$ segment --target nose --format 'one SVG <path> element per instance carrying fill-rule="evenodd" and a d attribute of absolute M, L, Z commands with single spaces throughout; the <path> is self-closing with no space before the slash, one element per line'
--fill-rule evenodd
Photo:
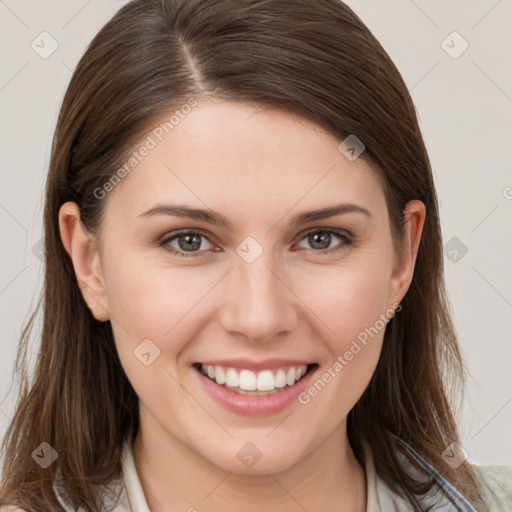
<path fill-rule="evenodd" d="M 293 291 L 293 283 L 289 283 L 289 276 L 273 264 L 270 257 L 266 257 L 265 252 L 254 262 L 248 263 L 241 258 L 236 261 L 225 282 L 223 291 L 225 299 L 220 316 L 221 323 L 226 332 L 251 341 L 260 343 L 269 342 L 292 331 L 296 325 L 298 320 L 297 308 L 298 300 Z"/>

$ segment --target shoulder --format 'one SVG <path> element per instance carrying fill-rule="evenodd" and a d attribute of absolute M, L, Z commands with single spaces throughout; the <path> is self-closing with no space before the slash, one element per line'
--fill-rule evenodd
<path fill-rule="evenodd" d="M 474 466 L 483 488 L 485 500 L 490 512 L 509 511 L 512 509 L 512 467 L 506 466 Z"/>
<path fill-rule="evenodd" d="M 0 506 L 0 512 L 27 512 L 22 509 L 18 507 L 9 505 L 3 505 L 5 506 Z"/>

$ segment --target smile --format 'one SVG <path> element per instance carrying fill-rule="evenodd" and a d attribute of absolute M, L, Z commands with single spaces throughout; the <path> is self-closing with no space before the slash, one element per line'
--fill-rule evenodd
<path fill-rule="evenodd" d="M 199 368 L 202 374 L 218 384 L 226 388 L 241 394 L 262 396 L 277 393 L 283 389 L 294 385 L 304 377 L 308 370 L 308 365 L 302 365 L 268 369 L 257 372 L 247 369 L 243 369 L 213 365 L 201 364 Z"/>
<path fill-rule="evenodd" d="M 297 396 L 306 389 L 310 382 L 314 377 L 319 367 L 318 363 L 310 363 L 306 360 L 276 359 L 269 359 L 257 361 L 245 358 L 234 358 L 227 360 L 210 360 L 194 363 L 192 366 L 200 387 L 215 402 L 223 408 L 235 414 L 247 416 L 260 416 L 276 414 L 283 411 L 297 403 Z"/>

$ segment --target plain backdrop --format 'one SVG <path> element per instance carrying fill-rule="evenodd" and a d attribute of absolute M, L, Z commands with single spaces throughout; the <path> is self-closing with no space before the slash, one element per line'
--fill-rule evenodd
<path fill-rule="evenodd" d="M 512 439 L 510 432 L 512 413 L 512 180 L 510 150 L 512 143 L 512 77 L 510 59 L 512 52 L 512 0 L 422 0 L 349 0 L 349 4 L 382 43 L 404 77 L 414 99 L 435 175 L 441 206 L 447 280 L 452 303 L 454 319 L 470 375 L 460 423 L 464 447 L 471 461 L 481 464 L 512 464 Z M 6 395 L 12 375 L 16 346 L 23 324 L 41 286 L 43 265 L 39 252 L 42 233 L 42 199 L 53 131 L 62 97 L 76 63 L 95 33 L 124 2 L 117 0 L 0 0 L 0 43 L 2 50 L 0 73 L 0 178 L 0 217 L 1 239 L 0 268 L 0 399 Z M 13 393 L 0 403 L 0 437 L 5 430 L 13 410 Z"/>

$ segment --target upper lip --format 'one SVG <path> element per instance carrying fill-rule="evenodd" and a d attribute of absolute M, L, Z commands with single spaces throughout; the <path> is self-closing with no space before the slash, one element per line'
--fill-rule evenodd
<path fill-rule="evenodd" d="M 202 361 L 196 364 L 203 364 L 211 366 L 219 366 L 250 370 L 255 371 L 259 371 L 267 369 L 271 369 L 289 366 L 295 366 L 310 365 L 315 363 L 310 361 L 295 359 L 287 359 L 275 358 L 258 361 L 245 358 L 235 358 L 231 359 L 221 359 Z"/>

